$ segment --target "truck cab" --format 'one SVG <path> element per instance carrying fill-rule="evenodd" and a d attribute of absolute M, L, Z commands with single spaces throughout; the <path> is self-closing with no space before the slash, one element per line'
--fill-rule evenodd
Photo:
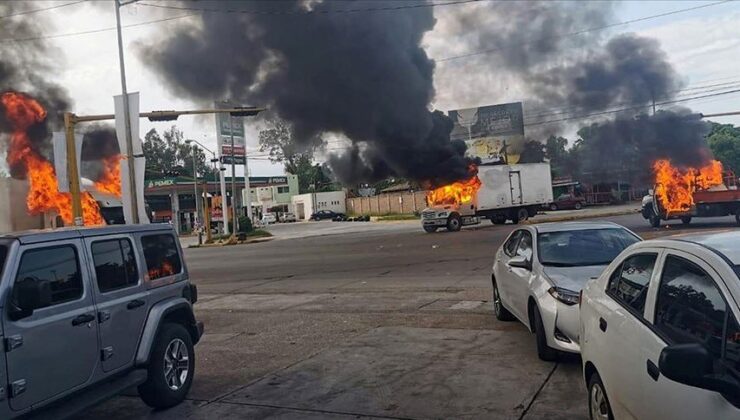
<path fill-rule="evenodd" d="M 422 225 L 424 230 L 429 233 L 435 232 L 438 229 L 444 227 L 450 232 L 459 231 L 465 225 L 479 224 L 480 220 L 476 215 L 476 208 L 475 204 L 469 203 L 463 204 L 455 204 L 439 205 L 427 208 L 422 211 Z"/>

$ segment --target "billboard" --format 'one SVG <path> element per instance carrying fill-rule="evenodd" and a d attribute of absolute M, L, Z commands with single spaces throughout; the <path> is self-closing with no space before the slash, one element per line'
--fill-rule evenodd
<path fill-rule="evenodd" d="M 524 132 L 522 102 L 511 103 L 448 111 L 448 115 L 453 121 L 454 125 L 451 135 L 451 140 L 462 140 L 467 144 L 467 156 L 479 158 L 483 164 L 504 162 L 511 163 L 517 163 L 524 144 Z"/>
<path fill-rule="evenodd" d="M 226 113 L 216 113 L 217 140 L 219 152 L 223 163 L 231 163 L 232 155 L 235 159 L 237 164 L 244 164 L 245 146 L 245 130 L 242 118 L 232 118 L 230 114 Z M 228 101 L 219 101 L 215 102 L 215 109 L 223 109 L 234 108 L 234 105 Z M 233 151 L 232 148 L 232 129 L 233 131 Z"/>

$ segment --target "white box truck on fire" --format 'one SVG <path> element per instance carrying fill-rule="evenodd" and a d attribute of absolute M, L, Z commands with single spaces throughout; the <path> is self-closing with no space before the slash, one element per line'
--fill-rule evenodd
<path fill-rule="evenodd" d="M 473 179 L 441 187 L 431 192 L 427 197 L 429 207 L 423 210 L 421 220 L 423 229 L 430 233 L 443 227 L 450 231 L 459 231 L 462 226 L 480 223 L 481 218 L 486 218 L 495 224 L 502 224 L 509 220 L 516 224 L 534 216 L 542 205 L 553 202 L 550 163 L 532 163 L 528 164 L 494 165 L 478 165 L 478 182 Z"/>

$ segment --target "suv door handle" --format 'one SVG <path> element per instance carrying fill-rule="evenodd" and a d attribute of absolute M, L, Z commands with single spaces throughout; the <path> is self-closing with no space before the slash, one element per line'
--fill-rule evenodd
<path fill-rule="evenodd" d="M 602 332 L 606 332 L 607 328 L 607 322 L 603 318 L 599 318 L 599 328 L 600 328 Z"/>
<path fill-rule="evenodd" d="M 76 326 L 88 323 L 93 321 L 96 319 L 94 315 L 90 314 L 83 314 L 78 316 L 72 320 L 72 326 Z"/>
<path fill-rule="evenodd" d="M 649 375 L 653 380 L 657 381 L 659 377 L 660 373 L 658 366 L 655 365 L 651 360 L 647 360 L 647 371 Z"/>
<path fill-rule="evenodd" d="M 137 299 L 130 301 L 127 305 L 127 309 L 131 310 L 139 307 L 144 305 L 146 303 L 142 300 Z"/>

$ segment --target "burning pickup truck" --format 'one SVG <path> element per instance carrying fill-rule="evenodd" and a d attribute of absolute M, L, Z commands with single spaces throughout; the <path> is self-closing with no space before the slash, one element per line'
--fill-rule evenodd
<path fill-rule="evenodd" d="M 421 220 L 423 229 L 430 234 L 443 227 L 450 231 L 459 231 L 462 226 L 480 223 L 481 218 L 488 218 L 493 224 L 503 224 L 508 220 L 517 223 L 535 215 L 540 207 L 553 201 L 551 175 L 549 163 L 534 163 L 532 164 L 495 165 L 481 165 L 475 168 L 477 173 L 467 180 L 457 182 L 434 189 L 427 194 L 427 203 L 429 207 L 423 210 Z"/>
<path fill-rule="evenodd" d="M 736 221 L 740 224 L 740 191 L 737 186 L 738 178 L 732 171 L 724 170 L 721 163 L 717 161 L 713 161 L 703 167 L 681 169 L 674 166 L 667 160 L 657 160 L 653 166 L 656 177 L 655 187 L 642 200 L 642 215 L 654 227 L 659 227 L 662 220 L 679 219 L 685 224 L 689 224 L 693 217 L 721 217 L 735 214 Z"/>

